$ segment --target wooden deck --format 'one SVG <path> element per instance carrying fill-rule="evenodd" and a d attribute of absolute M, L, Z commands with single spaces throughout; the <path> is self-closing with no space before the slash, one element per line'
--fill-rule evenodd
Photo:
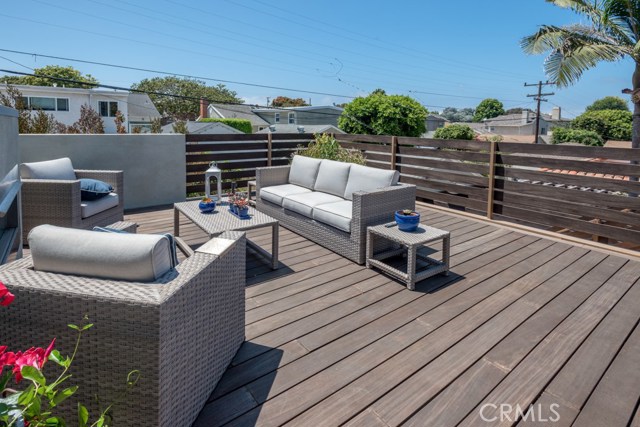
<path fill-rule="evenodd" d="M 279 271 L 272 271 L 255 256 L 247 254 L 246 340 L 196 422 L 195 427 L 264 425 L 314 426 L 421 426 L 538 425 L 543 417 L 552 426 L 640 426 L 639 398 L 640 394 L 640 262 L 475 221 L 420 206 L 425 223 L 452 231 L 451 274 L 422 281 L 413 293 L 394 280 L 353 263 L 281 227 Z M 171 231 L 173 218 L 171 209 L 129 214 L 126 219 L 140 223 L 139 232 Z M 182 235 L 194 247 L 205 242 L 207 237 L 183 218 Z M 269 249 L 270 237 L 258 229 L 247 237 Z"/>

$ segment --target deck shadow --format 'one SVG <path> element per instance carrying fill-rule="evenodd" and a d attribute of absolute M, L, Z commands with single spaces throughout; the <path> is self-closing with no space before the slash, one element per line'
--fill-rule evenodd
<path fill-rule="evenodd" d="M 262 407 L 257 403 L 266 401 L 284 354 L 283 350 L 245 341 L 237 352 L 236 357 L 248 354 L 255 354 L 255 357 L 237 365 L 232 362 L 225 372 L 192 427 L 207 427 L 215 425 L 221 425 L 231 421 L 244 411 L 238 408 L 253 408 L 247 413 L 243 415 L 243 425 L 256 425 Z M 254 380 L 260 378 L 260 388 L 249 390 L 245 384 Z"/>

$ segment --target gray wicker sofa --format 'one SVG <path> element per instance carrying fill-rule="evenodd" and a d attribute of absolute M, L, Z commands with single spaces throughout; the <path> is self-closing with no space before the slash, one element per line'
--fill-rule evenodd
<path fill-rule="evenodd" d="M 72 378 L 68 383 L 79 385 L 78 393 L 61 407 L 70 425 L 74 424 L 77 401 L 85 404 L 93 415 L 98 413 L 95 396 L 99 396 L 102 407 L 117 400 L 125 389 L 127 374 L 134 369 L 139 370 L 141 377 L 137 386 L 113 410 L 114 426 L 191 426 L 201 410 L 244 339 L 245 235 L 240 232 L 227 232 L 215 239 L 223 238 L 227 248 L 214 254 L 197 252 L 153 282 L 130 282 L 34 271 L 31 256 L 0 267 L 0 278 L 16 296 L 14 303 L 0 311 L 2 342 L 12 349 L 24 349 L 34 346 L 46 346 L 53 337 L 57 338 L 56 347 L 64 354 L 71 354 L 77 336 L 66 324 L 79 322 L 86 313 L 94 326 L 83 335 L 77 358 L 71 368 Z M 57 375 L 59 371 L 45 365 L 45 373 L 50 369 Z"/>
<path fill-rule="evenodd" d="M 310 158 L 296 155 L 289 166 L 261 168 L 256 169 L 256 208 L 280 221 L 281 225 L 359 264 L 365 263 L 366 227 L 392 221 L 395 210 L 415 208 L 416 186 L 397 183 L 399 175 L 397 171 L 385 170 L 353 164 Z"/>
<path fill-rule="evenodd" d="M 21 191 L 23 226 L 23 241 L 26 242 L 29 231 L 38 225 L 47 224 L 73 228 L 91 229 L 95 226 L 103 226 L 122 220 L 124 211 L 123 172 L 119 171 L 73 169 L 71 161 L 67 158 L 50 161 L 21 165 L 22 186 Z M 110 196 L 94 202 L 81 201 L 80 178 L 88 178 L 103 181 L 112 186 L 114 190 Z M 48 172 L 41 175 L 26 172 L 25 165 L 40 165 L 46 163 L 55 164 L 44 169 Z M 46 175 L 55 167 L 58 172 L 61 167 L 71 168 L 70 173 L 51 178 Z M 101 207 L 106 202 L 110 204 Z"/>

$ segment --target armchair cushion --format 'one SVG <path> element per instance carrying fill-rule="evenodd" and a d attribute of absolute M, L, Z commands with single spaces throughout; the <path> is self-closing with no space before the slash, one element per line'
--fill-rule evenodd
<path fill-rule="evenodd" d="M 314 207 L 321 204 L 344 201 L 344 199 L 330 194 L 316 191 L 307 193 L 297 194 L 285 197 L 283 203 L 284 208 L 303 215 L 312 219 L 312 212 Z"/>
<path fill-rule="evenodd" d="M 68 158 L 62 158 L 58 159 L 40 162 L 26 163 L 20 164 L 20 174 L 22 179 L 38 179 L 61 180 L 76 180 L 76 175 L 71 160 Z"/>
<path fill-rule="evenodd" d="M 289 183 L 304 187 L 313 190 L 316 179 L 321 162 L 322 160 L 299 155 L 295 155 L 290 166 L 289 179 Z"/>
<path fill-rule="evenodd" d="M 283 185 L 278 185 L 266 187 L 260 189 L 260 196 L 261 198 L 282 207 L 284 197 L 291 195 L 311 192 L 311 190 L 297 185 L 291 184 L 285 184 Z"/>
<path fill-rule="evenodd" d="M 350 169 L 349 176 L 344 195 L 344 199 L 353 200 L 353 193 L 357 191 L 371 191 L 376 189 L 388 187 L 397 184 L 399 177 L 398 171 L 390 170 L 385 170 L 353 164 Z"/>
<path fill-rule="evenodd" d="M 353 201 L 343 201 L 318 205 L 313 208 L 313 219 L 320 222 L 330 225 L 346 232 L 351 232 L 352 208 Z"/>
<path fill-rule="evenodd" d="M 45 225 L 41 225 L 33 229 L 29 234 L 28 239 L 35 270 L 108 279 L 148 282 L 159 278 L 171 269 L 172 262 L 170 245 L 166 236 L 143 234 L 105 233 Z"/>
<path fill-rule="evenodd" d="M 335 195 L 341 197 L 344 195 L 351 165 L 350 163 L 341 162 L 329 160 L 322 160 L 319 169 L 314 188 L 314 190 Z"/>
<path fill-rule="evenodd" d="M 119 202 L 119 198 L 118 194 L 114 193 L 110 193 L 101 198 L 94 200 L 83 200 L 81 203 L 81 215 L 82 219 L 87 218 L 111 208 L 118 206 Z"/>
<path fill-rule="evenodd" d="M 81 200 L 85 201 L 95 200 L 103 197 L 107 195 L 113 191 L 113 187 L 105 182 L 99 180 L 87 178 L 80 178 L 81 196 Z"/>

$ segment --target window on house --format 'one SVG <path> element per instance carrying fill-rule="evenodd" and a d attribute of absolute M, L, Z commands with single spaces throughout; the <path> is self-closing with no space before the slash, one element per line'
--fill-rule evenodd
<path fill-rule="evenodd" d="M 280 121 L 280 113 L 275 113 L 275 123 L 279 123 Z"/>
<path fill-rule="evenodd" d="M 69 111 L 69 99 L 63 98 L 57 98 L 57 111 Z"/>
<path fill-rule="evenodd" d="M 288 123 L 291 124 L 296 124 L 296 118 L 295 113 L 288 113 Z"/>
<path fill-rule="evenodd" d="M 52 111 L 69 111 L 69 100 L 66 98 L 42 97 L 20 97 L 20 100 L 25 108 L 37 110 Z"/>
<path fill-rule="evenodd" d="M 105 117 L 115 117 L 118 110 L 118 102 L 114 101 L 99 101 L 99 110 L 100 116 Z"/>
<path fill-rule="evenodd" d="M 547 133 L 547 129 L 545 128 L 541 128 L 541 135 L 546 135 Z"/>

